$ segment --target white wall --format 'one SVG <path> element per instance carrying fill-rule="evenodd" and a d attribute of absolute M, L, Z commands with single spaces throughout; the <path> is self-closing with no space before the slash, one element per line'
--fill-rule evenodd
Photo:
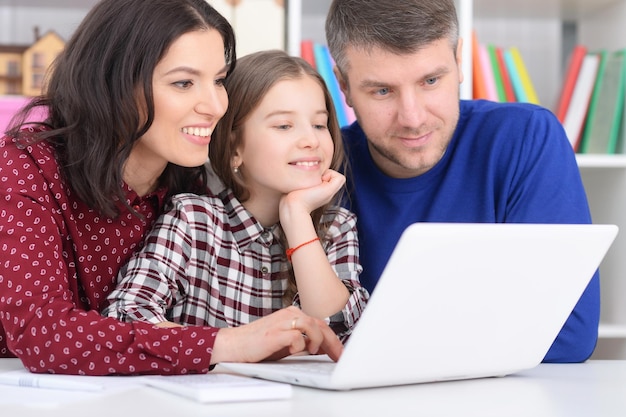
<path fill-rule="evenodd" d="M 55 30 L 64 40 L 68 39 L 91 7 L 88 5 L 82 8 L 29 7 L 20 7 L 0 5 L 0 43 L 11 45 L 30 45 L 34 40 L 34 27 L 38 25 L 41 35 L 50 30 Z"/>

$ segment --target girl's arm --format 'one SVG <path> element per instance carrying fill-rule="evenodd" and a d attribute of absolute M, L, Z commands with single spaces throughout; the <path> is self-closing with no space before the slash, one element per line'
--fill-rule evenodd
<path fill-rule="evenodd" d="M 313 187 L 292 192 L 283 197 L 280 204 L 280 221 L 290 248 L 297 248 L 291 255 L 291 259 L 298 289 L 301 307 L 306 314 L 319 318 L 326 318 L 342 310 L 350 297 L 350 293 L 333 269 L 319 240 L 315 240 L 318 236 L 316 228 L 311 217 L 311 212 L 317 208 L 329 202 L 345 182 L 345 177 L 337 172 L 329 170 L 324 176 L 320 185 Z"/>

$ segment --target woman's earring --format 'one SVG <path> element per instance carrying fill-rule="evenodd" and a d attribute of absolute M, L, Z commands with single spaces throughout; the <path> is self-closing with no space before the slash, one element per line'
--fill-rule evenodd
<path fill-rule="evenodd" d="M 237 166 L 233 167 L 233 172 L 234 174 L 238 174 L 239 172 L 239 168 L 240 167 Z"/>

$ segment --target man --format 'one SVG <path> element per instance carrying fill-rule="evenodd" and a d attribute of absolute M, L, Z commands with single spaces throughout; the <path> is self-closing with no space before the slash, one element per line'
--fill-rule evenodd
<path fill-rule="evenodd" d="M 461 68 L 461 50 L 463 43 L 458 34 L 458 23 L 453 0 L 334 0 L 327 15 L 326 34 L 330 51 L 336 63 L 335 71 L 348 103 L 355 111 L 358 121 L 342 130 L 350 163 L 349 179 L 350 209 L 357 213 L 363 272 L 360 280 L 368 290 L 372 291 L 402 231 L 412 222 L 537 223 L 591 223 L 590 212 L 574 154 L 560 123 L 549 110 L 530 104 L 459 100 L 459 86 L 463 79 Z M 599 318 L 599 277 L 597 272 L 543 361 L 550 362 L 577 362 L 586 360 L 595 348 Z"/>

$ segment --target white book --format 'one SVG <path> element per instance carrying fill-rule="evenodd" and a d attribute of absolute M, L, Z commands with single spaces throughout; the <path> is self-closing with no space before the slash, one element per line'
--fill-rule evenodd
<path fill-rule="evenodd" d="M 206 374 L 173 375 L 167 376 L 156 375 L 143 377 L 143 380 L 147 385 L 203 403 L 245 401 L 275 400 L 291 398 L 293 388 L 288 384 L 268 381 L 224 373 L 210 373 Z"/>
<path fill-rule="evenodd" d="M 588 53 L 584 58 L 565 117 L 563 124 L 565 130 L 568 138 L 574 150 L 577 150 L 579 140 L 584 126 L 589 105 L 593 91 L 600 62 L 600 55 L 596 53 Z"/>

